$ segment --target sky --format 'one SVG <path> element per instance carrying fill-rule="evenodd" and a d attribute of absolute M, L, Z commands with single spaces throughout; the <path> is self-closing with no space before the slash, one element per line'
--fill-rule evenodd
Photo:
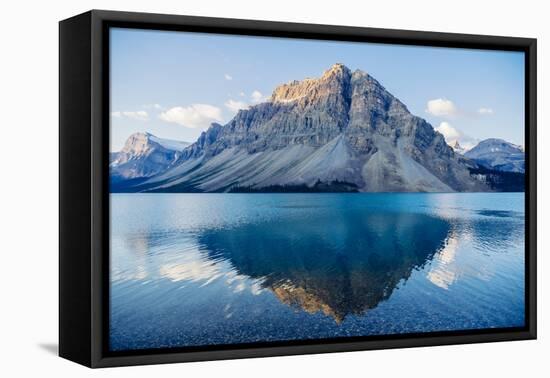
<path fill-rule="evenodd" d="M 488 138 L 501 138 L 518 145 L 524 145 L 524 53 L 514 52 L 325 41 L 264 37 L 236 36 L 170 31 L 160 31 L 114 28 L 110 31 L 111 151 L 119 151 L 130 134 L 137 132 L 150 132 L 158 137 L 193 142 L 213 121 L 224 125 L 241 109 L 267 100 L 276 86 L 290 81 L 319 76 L 334 63 L 343 63 L 352 70 L 361 69 L 375 78 L 391 93 L 402 101 L 412 113 L 425 119 L 444 135 L 449 145 L 458 140 L 463 147 L 472 148 L 478 141 Z"/>

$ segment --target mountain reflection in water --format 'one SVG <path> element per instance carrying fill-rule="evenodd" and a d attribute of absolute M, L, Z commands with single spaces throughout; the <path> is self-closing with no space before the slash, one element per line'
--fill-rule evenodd
<path fill-rule="evenodd" d="M 396 213 L 381 213 L 355 214 L 339 219 L 332 217 L 318 217 L 314 219 L 297 219 L 292 223 L 276 221 L 267 225 L 260 223 L 248 223 L 235 228 L 206 230 L 197 236 L 198 245 L 214 261 L 220 259 L 227 260 L 238 274 L 260 280 L 262 287 L 270 289 L 282 303 L 300 308 L 309 313 L 322 312 L 340 324 L 349 313 L 359 315 L 375 307 L 390 296 L 399 282 L 408 278 L 413 270 L 424 265 L 443 244 L 451 226 L 446 220 L 423 214 Z"/>
<path fill-rule="evenodd" d="M 369 194 L 119 194 L 111 196 L 110 280 L 110 350 L 123 350 L 315 339 L 522 326 L 524 322 L 524 197 L 523 193 Z"/>

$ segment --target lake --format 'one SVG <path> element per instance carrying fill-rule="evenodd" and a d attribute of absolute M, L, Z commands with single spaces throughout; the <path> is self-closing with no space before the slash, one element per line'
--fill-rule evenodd
<path fill-rule="evenodd" d="M 390 193 L 321 193 L 317 194 L 111 194 L 110 287 L 110 347 L 112 351 L 275 341 L 510 327 L 524 326 L 524 246 L 525 228 L 524 193 Z"/>

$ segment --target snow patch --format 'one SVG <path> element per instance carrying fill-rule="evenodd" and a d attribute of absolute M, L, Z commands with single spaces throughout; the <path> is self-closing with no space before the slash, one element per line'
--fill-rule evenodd
<path fill-rule="evenodd" d="M 187 147 L 191 144 L 190 143 L 182 141 L 171 140 L 169 139 L 159 138 L 151 134 L 149 134 L 149 136 L 150 140 L 159 144 L 163 147 L 170 150 L 178 151 L 182 151 Z"/>

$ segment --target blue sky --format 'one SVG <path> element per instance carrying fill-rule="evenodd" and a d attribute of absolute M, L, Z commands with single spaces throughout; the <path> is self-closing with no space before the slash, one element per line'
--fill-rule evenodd
<path fill-rule="evenodd" d="M 148 131 L 159 137 L 193 142 L 211 122 L 226 123 L 235 115 L 238 109 L 266 100 L 277 85 L 294 80 L 319 76 L 335 62 L 343 63 L 352 70 L 360 69 L 369 73 L 406 105 L 412 113 L 424 118 L 444 134 L 450 143 L 457 139 L 462 145 L 474 145 L 476 141 L 491 137 L 501 138 L 516 144 L 524 144 L 524 53 L 425 47 L 289 39 L 124 29 L 114 28 L 111 32 L 111 151 L 119 150 L 128 136 L 136 131 Z"/>

